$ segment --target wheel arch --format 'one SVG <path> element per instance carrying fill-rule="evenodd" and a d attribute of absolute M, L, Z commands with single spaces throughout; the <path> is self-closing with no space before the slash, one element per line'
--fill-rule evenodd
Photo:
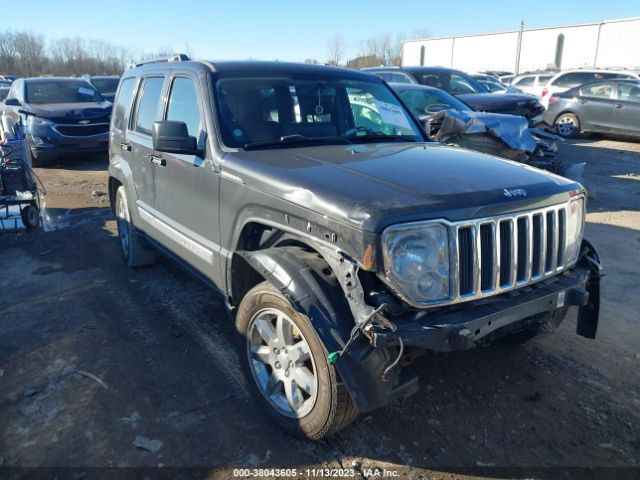
<path fill-rule="evenodd" d="M 320 253 L 297 245 L 277 246 L 262 250 L 236 252 L 234 256 L 246 263 L 248 268 L 253 269 L 253 280 L 269 282 L 283 294 L 295 310 L 309 319 L 328 352 L 335 352 L 344 348 L 354 327 L 354 318 L 350 304 L 333 269 Z M 395 352 L 385 348 L 374 348 L 364 336 L 360 334 L 336 363 L 336 367 L 354 402 L 361 411 L 369 411 L 382 407 L 395 397 L 408 395 L 417 389 L 417 378 L 397 375 L 388 382 L 383 381 L 383 373 L 387 366 L 393 362 Z"/>

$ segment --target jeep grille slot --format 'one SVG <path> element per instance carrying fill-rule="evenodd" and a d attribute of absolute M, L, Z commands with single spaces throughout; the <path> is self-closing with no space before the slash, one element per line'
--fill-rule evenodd
<path fill-rule="evenodd" d="M 459 253 L 459 266 L 460 270 L 459 275 L 459 289 L 460 295 L 469 295 L 473 290 L 474 267 L 473 263 L 474 259 L 473 244 L 473 231 L 471 226 L 466 228 L 461 228 L 458 233 Z"/>
<path fill-rule="evenodd" d="M 523 286 L 555 274 L 567 267 L 564 262 L 566 215 L 566 206 L 563 204 L 534 210 L 528 212 L 450 224 L 455 240 L 454 257 L 452 263 L 457 267 L 452 290 L 453 294 L 452 302 L 482 297 Z"/>
<path fill-rule="evenodd" d="M 497 251 L 494 244 L 495 240 L 494 225 L 490 223 L 480 225 L 481 248 L 480 249 L 481 252 L 488 252 L 485 254 L 481 253 L 481 259 L 480 263 L 481 267 L 481 290 L 485 291 L 493 288 L 495 275 L 497 274 L 495 267 Z"/>
<path fill-rule="evenodd" d="M 510 285 L 512 282 L 512 277 L 511 272 L 512 268 L 513 234 L 513 220 L 505 220 L 500 222 L 500 287 L 504 287 Z"/>
<path fill-rule="evenodd" d="M 528 218 L 526 217 L 522 217 L 517 219 L 517 281 L 520 283 L 527 281 L 527 270 L 530 245 L 528 236 L 530 232 Z"/>

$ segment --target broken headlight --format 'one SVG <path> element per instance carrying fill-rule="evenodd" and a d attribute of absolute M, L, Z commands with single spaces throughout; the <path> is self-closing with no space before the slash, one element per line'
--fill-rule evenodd
<path fill-rule="evenodd" d="M 584 198 L 575 198 L 569 202 L 566 211 L 566 219 L 567 221 L 565 239 L 566 237 L 565 253 L 564 251 L 567 266 L 576 260 L 580 250 L 584 224 Z"/>
<path fill-rule="evenodd" d="M 397 290 L 409 301 L 417 304 L 428 303 L 449 298 L 450 294 L 449 279 L 449 263 L 448 230 L 444 225 L 436 223 L 414 223 L 389 227 L 384 231 L 382 236 L 385 270 L 386 277 Z"/>

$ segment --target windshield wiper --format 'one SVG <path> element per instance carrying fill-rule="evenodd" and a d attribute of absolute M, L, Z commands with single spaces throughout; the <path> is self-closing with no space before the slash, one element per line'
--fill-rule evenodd
<path fill-rule="evenodd" d="M 289 135 L 283 136 L 276 140 L 271 140 L 255 142 L 251 142 L 244 145 L 244 149 L 247 150 L 264 147 L 278 146 L 288 146 L 298 144 L 307 144 L 311 143 L 322 144 L 349 144 L 351 143 L 349 139 L 344 137 L 308 137 L 298 134 Z"/>
<path fill-rule="evenodd" d="M 406 142 L 416 142 L 418 141 L 417 137 L 413 136 L 403 135 L 395 135 L 377 134 L 372 133 L 364 135 L 356 136 L 351 136 L 347 137 L 350 141 L 354 142 L 361 141 L 390 141 L 395 142 L 399 141 Z"/>

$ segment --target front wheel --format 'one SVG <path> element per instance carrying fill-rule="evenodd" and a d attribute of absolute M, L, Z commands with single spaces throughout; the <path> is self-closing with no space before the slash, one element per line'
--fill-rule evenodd
<path fill-rule="evenodd" d="M 580 133 L 580 123 L 576 115 L 571 113 L 563 113 L 556 119 L 555 124 L 556 132 L 561 136 L 567 138 L 572 138 L 576 136 Z"/>
<path fill-rule="evenodd" d="M 271 417 L 288 432 L 316 440 L 324 438 L 345 427 L 358 416 L 358 411 L 334 367 L 326 361 L 328 353 L 309 319 L 295 310 L 284 296 L 266 281 L 250 290 L 239 305 L 235 325 L 240 335 L 240 357 L 246 374 L 259 402 Z"/>

